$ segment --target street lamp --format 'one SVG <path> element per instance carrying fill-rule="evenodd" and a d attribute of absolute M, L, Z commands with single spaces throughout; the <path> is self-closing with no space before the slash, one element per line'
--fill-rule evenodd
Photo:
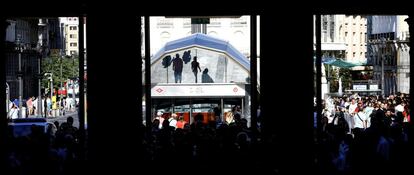
<path fill-rule="evenodd" d="M 17 114 L 19 114 L 19 118 L 22 118 L 22 104 L 23 86 L 23 82 L 22 77 L 23 75 L 21 63 L 21 53 L 22 53 L 24 49 L 24 45 L 21 42 L 21 35 L 19 34 L 17 34 L 16 41 L 16 45 L 15 49 L 18 53 L 18 72 L 17 74 L 19 82 L 19 111 L 21 111 Z"/>
<path fill-rule="evenodd" d="M 45 76 L 50 76 L 48 78 L 50 81 L 51 82 L 50 86 L 50 90 L 51 94 L 50 97 L 52 100 L 53 96 L 53 73 L 45 73 Z"/>
<path fill-rule="evenodd" d="M 38 22 L 39 30 L 39 34 L 38 32 L 39 37 L 38 50 L 39 54 L 38 61 L 38 99 L 38 107 L 37 111 L 38 115 L 42 116 L 42 109 L 43 103 L 42 105 L 41 87 L 41 80 L 43 77 L 41 73 L 41 61 L 42 59 L 46 48 L 45 47 L 45 43 L 43 42 L 45 35 L 45 29 L 47 25 L 47 24 L 44 19 L 39 19 L 39 24 Z M 47 114 L 45 112 L 45 119 Z"/>
<path fill-rule="evenodd" d="M 8 114 L 9 110 L 10 96 L 9 86 L 7 82 L 6 83 L 6 111 Z"/>
<path fill-rule="evenodd" d="M 62 67 L 63 55 L 61 55 L 60 60 L 60 79 L 61 77 L 60 82 L 60 97 L 59 95 L 60 99 L 61 100 L 62 100 L 62 96 L 63 84 Z"/>
<path fill-rule="evenodd" d="M 385 40 L 382 36 L 381 41 L 383 47 L 381 49 L 381 77 L 382 75 L 381 80 L 381 89 L 383 97 L 386 94 L 384 93 L 385 91 L 385 86 L 384 82 L 385 84 L 384 75 L 384 54 L 385 50 L 384 52 L 386 46 L 385 44 Z"/>

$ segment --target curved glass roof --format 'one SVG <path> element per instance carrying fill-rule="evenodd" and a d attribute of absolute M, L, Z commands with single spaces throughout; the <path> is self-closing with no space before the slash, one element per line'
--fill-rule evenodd
<path fill-rule="evenodd" d="M 241 65 L 248 71 L 250 72 L 250 62 L 245 56 L 232 46 L 229 42 L 200 33 L 196 33 L 186 37 L 168 42 L 151 58 L 151 65 L 158 60 L 168 53 L 183 49 L 193 47 L 198 47 L 215 50 L 215 51 L 224 53 L 233 59 Z"/>

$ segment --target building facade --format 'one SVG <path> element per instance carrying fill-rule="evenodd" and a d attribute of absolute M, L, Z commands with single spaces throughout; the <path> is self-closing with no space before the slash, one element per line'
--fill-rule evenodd
<path fill-rule="evenodd" d="M 344 15 L 344 19 L 342 24 L 340 27 L 341 36 L 339 37 L 342 37 L 346 44 L 345 56 L 345 60 L 349 62 L 357 62 L 361 63 L 366 62 L 366 45 L 367 25 L 367 21 L 365 16 L 357 15 Z"/>
<path fill-rule="evenodd" d="M 6 31 L 5 49 L 6 61 L 6 81 L 9 87 L 10 100 L 17 99 L 19 98 L 19 83 L 18 76 L 21 75 L 22 79 L 23 91 L 22 98 L 26 99 L 30 97 L 39 95 L 39 85 L 38 78 L 42 78 L 39 75 L 39 67 L 41 59 L 49 55 L 50 53 L 50 47 L 59 48 L 61 40 L 59 40 L 59 34 L 54 32 L 58 31 L 58 25 L 54 25 L 58 18 L 43 19 L 39 18 L 11 18 L 7 20 L 8 25 Z M 19 54 L 21 57 L 21 72 L 19 75 Z M 20 53 L 16 48 L 20 39 L 21 48 Z"/>
<path fill-rule="evenodd" d="M 242 16 L 239 18 L 210 18 L 210 23 L 206 25 L 205 30 L 205 34 L 217 38 L 226 40 L 230 43 L 238 50 L 247 57 L 251 56 L 250 55 L 250 16 Z M 192 34 L 191 18 L 176 18 L 154 17 L 150 17 L 150 29 L 151 45 L 150 50 L 152 56 L 169 41 L 181 38 Z"/>
<path fill-rule="evenodd" d="M 373 65 L 374 69 L 373 74 L 373 79 L 380 81 L 380 88 L 384 90 L 384 95 L 394 94 L 398 92 L 409 93 L 409 49 L 408 43 L 409 39 L 408 24 L 403 20 L 409 17 L 407 16 L 392 16 L 369 16 L 367 20 L 369 25 L 368 36 L 368 63 Z"/>
<path fill-rule="evenodd" d="M 322 59 L 345 59 L 346 44 L 341 34 L 342 32 L 342 24 L 344 20 L 344 15 L 321 15 L 321 43 Z M 322 98 L 325 98 L 325 94 L 330 93 L 336 89 L 332 89 L 331 84 L 335 83 L 338 81 L 337 77 L 331 77 L 330 73 L 331 70 L 338 71 L 338 69 L 334 67 L 326 65 L 322 65 Z M 316 36 L 314 33 L 314 51 L 316 48 Z M 314 32 L 315 30 L 315 24 L 314 26 Z"/>
<path fill-rule="evenodd" d="M 79 51 L 79 42 L 78 38 L 79 32 L 79 21 L 78 17 L 61 17 L 60 19 L 59 17 L 60 23 L 60 27 L 63 34 L 64 55 L 68 56 L 77 55 L 78 55 Z"/>

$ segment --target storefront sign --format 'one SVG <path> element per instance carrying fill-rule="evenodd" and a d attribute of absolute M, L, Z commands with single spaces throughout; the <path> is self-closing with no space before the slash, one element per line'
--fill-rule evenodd
<path fill-rule="evenodd" d="M 367 90 L 367 85 L 353 85 L 353 90 Z"/>
<path fill-rule="evenodd" d="M 151 89 L 151 96 L 154 97 L 240 97 L 245 96 L 245 89 L 238 85 L 232 84 L 215 84 L 203 85 L 193 84 L 189 85 L 175 84 L 168 85 L 164 84 L 155 86 Z"/>

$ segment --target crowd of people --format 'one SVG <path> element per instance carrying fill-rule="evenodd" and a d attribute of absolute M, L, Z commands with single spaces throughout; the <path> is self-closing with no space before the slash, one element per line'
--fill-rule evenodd
<path fill-rule="evenodd" d="M 160 126 L 159 118 L 154 119 L 152 127 L 147 130 L 142 130 L 143 138 L 142 147 L 140 156 L 148 166 L 149 169 L 157 169 L 158 166 L 170 163 L 187 167 L 183 172 L 192 173 L 189 169 L 202 169 L 216 171 L 218 170 L 239 173 L 245 172 L 258 173 L 265 171 L 270 171 L 270 169 L 263 169 L 263 163 L 259 162 L 264 160 L 259 157 L 266 155 L 262 148 L 264 147 L 260 134 L 257 130 L 253 130 L 247 126 L 247 120 L 239 115 L 235 107 L 231 123 L 223 122 L 219 124 L 215 121 L 205 122 L 201 114 L 196 115 L 192 124 L 184 121 L 183 116 L 179 116 L 175 114 L 163 119 Z M 80 153 L 79 136 L 78 129 L 72 126 L 73 122 L 73 118 L 69 117 L 67 122 L 60 124 L 56 121 L 54 126 L 50 124 L 46 134 L 42 132 L 35 126 L 32 127 L 32 134 L 24 137 L 15 138 L 12 134 L 8 139 L 8 149 L 9 169 L 12 174 L 71 174 L 71 172 L 77 170 L 80 165 L 79 155 Z M 162 171 L 168 172 L 168 168 L 158 170 L 160 175 Z M 145 128 L 143 124 L 140 128 Z M 236 164 L 241 167 L 235 167 Z M 47 169 L 47 173 L 43 170 Z"/>
<path fill-rule="evenodd" d="M 38 98 L 34 97 L 30 97 L 26 100 L 22 102 L 22 109 L 19 109 L 19 100 L 16 99 L 12 101 L 9 101 L 9 107 L 7 117 L 11 119 L 15 119 L 19 118 L 21 112 L 23 118 L 27 118 L 34 115 L 36 116 L 39 115 L 50 117 L 54 117 L 64 115 L 66 111 L 72 112 L 76 110 L 76 102 L 74 102 L 72 98 L 68 98 L 64 97 L 60 98 L 54 95 L 51 99 L 49 96 L 44 96 L 41 100 L 41 105 L 42 111 L 39 110 L 38 103 Z"/>
<path fill-rule="evenodd" d="M 163 119 L 160 114 L 153 120 L 151 129 L 145 133 L 144 150 L 145 160 L 148 161 L 150 166 L 156 166 L 161 165 L 165 162 L 174 162 L 174 165 L 182 165 L 186 167 L 187 171 L 191 169 L 203 169 L 203 171 L 213 173 L 219 170 L 228 173 L 242 173 L 244 174 L 248 172 L 254 174 L 266 171 L 259 166 L 263 164 L 261 157 L 265 154 L 260 134 L 247 126 L 247 120 L 236 113 L 232 117 L 233 121 L 229 122 L 223 122 L 219 124 L 212 120 L 207 123 L 203 120 L 202 114 L 196 114 L 192 123 L 185 122 L 182 116 L 178 116 L 174 114 Z M 169 168 L 165 170 L 168 172 Z"/>
<path fill-rule="evenodd" d="M 403 171 L 410 165 L 408 160 L 413 153 L 412 148 L 412 134 L 409 95 L 400 93 L 386 97 L 376 96 L 360 96 L 356 94 L 349 96 L 327 98 L 323 104 L 323 115 L 320 127 L 320 133 L 315 139 L 315 149 L 314 155 L 317 174 L 355 174 L 398 173 Z M 272 151 L 271 145 L 279 144 L 273 141 L 269 144 L 260 131 L 248 127 L 247 120 L 239 114 L 235 106 L 222 121 L 211 120 L 206 122 L 201 114 L 196 114 L 192 123 L 186 122 L 183 117 L 175 114 L 163 118 L 160 113 L 153 119 L 151 128 L 140 130 L 143 138 L 139 149 L 140 160 L 144 161 L 147 169 L 155 170 L 160 174 L 171 172 L 174 166 L 173 172 L 180 171 L 192 173 L 189 169 L 202 169 L 207 173 L 214 173 L 218 170 L 222 173 L 245 174 L 276 174 L 274 169 L 275 165 L 265 161 Z M 46 134 L 34 126 L 30 135 L 25 137 L 15 138 L 10 134 L 8 142 L 8 149 L 9 169 L 16 174 L 36 174 L 44 169 L 46 164 L 50 170 L 49 174 L 67 174 L 80 166 L 80 150 L 78 129 L 72 126 L 74 118 L 68 118 L 68 121 L 61 124 L 50 125 Z M 142 124 L 139 128 L 146 128 Z M 39 165 L 42 169 L 36 169 Z"/>
<path fill-rule="evenodd" d="M 2 171 L 10 175 L 24 175 L 35 174 L 54 175 L 73 174 L 77 168 L 79 168 L 82 147 L 79 143 L 79 138 L 80 134 L 78 129 L 72 125 L 74 121 L 72 117 L 68 117 L 66 122 L 60 123 L 57 121 L 47 126 L 47 132 L 45 133 L 42 126 L 32 125 L 30 134 L 16 137 L 13 133 L 10 128 L 6 142 L 7 163 L 8 163 Z"/>
<path fill-rule="evenodd" d="M 323 174 L 371 174 L 403 171 L 408 165 L 406 161 L 412 153 L 409 146 L 412 142 L 410 138 L 412 130 L 411 125 L 409 95 L 398 93 L 387 97 L 375 96 L 360 96 L 356 94 L 350 96 L 336 97 L 328 97 L 323 103 L 322 119 L 320 128 L 321 133 L 317 141 L 317 151 L 315 152 L 319 172 Z"/>

